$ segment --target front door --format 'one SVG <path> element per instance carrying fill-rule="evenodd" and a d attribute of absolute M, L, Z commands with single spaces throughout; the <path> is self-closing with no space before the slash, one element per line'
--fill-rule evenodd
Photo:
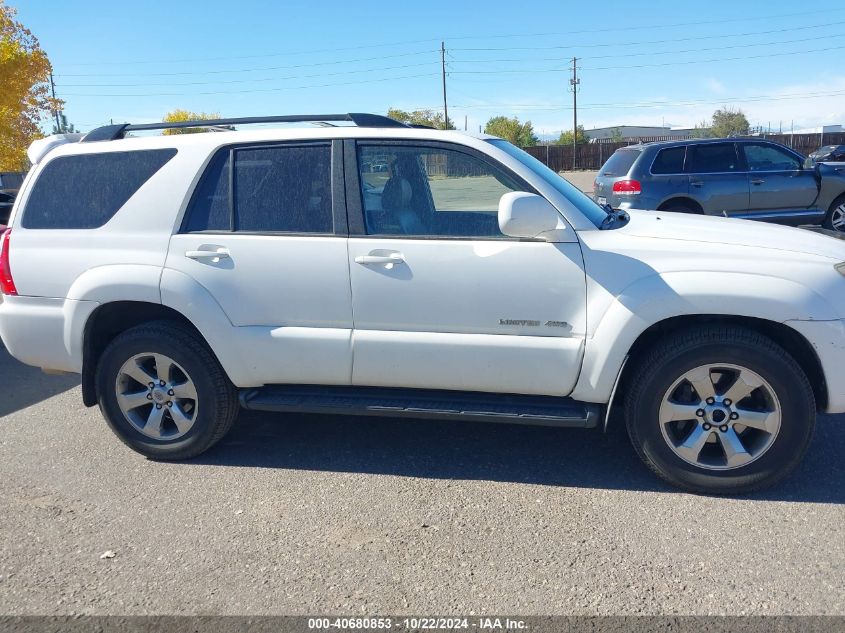
<path fill-rule="evenodd" d="M 814 169 L 803 169 L 802 159 L 784 149 L 768 143 L 750 143 L 742 145 L 748 169 L 750 188 L 750 211 L 762 213 L 769 211 L 793 211 L 806 209 L 812 205 L 817 195 L 817 184 Z"/>
<path fill-rule="evenodd" d="M 351 340 L 352 318 L 342 186 L 333 194 L 332 182 L 342 182 L 342 178 L 331 178 L 342 170 L 341 141 L 336 142 L 339 151 L 333 155 L 332 142 L 278 144 L 223 148 L 212 159 L 190 203 L 181 229 L 171 240 L 165 267 L 185 273 L 208 290 L 233 326 L 230 333 L 260 383 L 349 384 L 352 364 Z"/>
<path fill-rule="evenodd" d="M 524 181 L 472 150 L 449 143 L 395 142 L 359 142 L 347 152 L 347 203 L 350 213 L 349 261 L 353 301 L 353 385 L 367 385 L 567 396 L 577 379 L 583 350 L 585 327 L 585 276 L 580 248 L 573 231 L 563 243 L 511 239 L 500 233 L 497 220 L 498 199 L 509 191 L 533 191 Z"/>

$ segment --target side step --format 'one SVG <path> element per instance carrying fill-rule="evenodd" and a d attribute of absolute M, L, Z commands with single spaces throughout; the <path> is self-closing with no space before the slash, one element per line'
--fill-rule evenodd
<path fill-rule="evenodd" d="M 559 397 L 411 389 L 400 389 L 373 387 L 344 387 L 313 385 L 274 385 L 255 389 L 245 389 L 240 392 L 240 403 L 245 409 L 280 412 L 321 413 L 337 415 L 351 415 L 448 419 L 457 418 L 465 420 L 565 427 L 595 428 L 600 418 L 601 405 L 580 402 L 567 398 Z"/>

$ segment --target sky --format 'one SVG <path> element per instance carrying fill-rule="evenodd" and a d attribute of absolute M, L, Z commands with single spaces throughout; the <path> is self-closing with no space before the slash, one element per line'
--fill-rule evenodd
<path fill-rule="evenodd" d="M 622 125 L 690 127 L 709 119 L 716 107 L 741 107 L 752 124 L 786 131 L 826 124 L 845 124 L 845 1 L 825 0 L 804 4 L 791 1 L 651 0 L 644 2 L 541 0 L 467 2 L 459 0 L 418 2 L 254 1 L 187 0 L 115 2 L 111 0 L 4 0 L 18 10 L 18 19 L 35 34 L 53 64 L 57 96 L 64 99 L 67 119 L 82 131 L 111 122 L 152 122 L 176 108 L 234 116 L 351 112 L 385 113 L 389 107 L 443 109 L 440 42 L 445 42 L 448 114 L 458 127 L 477 131 L 491 116 L 506 115 L 532 121 L 536 133 L 549 136 L 572 128 L 571 59 L 577 57 L 578 89 L 578 122 L 587 128 Z"/>

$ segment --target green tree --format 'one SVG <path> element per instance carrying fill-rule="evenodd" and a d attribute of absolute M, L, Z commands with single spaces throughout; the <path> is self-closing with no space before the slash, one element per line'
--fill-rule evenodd
<path fill-rule="evenodd" d="M 60 125 L 53 125 L 52 134 L 64 134 L 73 133 L 77 131 L 74 125 L 68 123 L 66 116 L 62 113 L 63 114 L 59 114 L 59 119 Z"/>
<path fill-rule="evenodd" d="M 510 118 L 503 116 L 497 116 L 489 119 L 484 129 L 485 133 L 500 137 L 510 142 L 515 145 L 522 147 L 533 146 L 537 144 L 538 139 L 534 132 L 532 123 L 528 121 L 521 123 L 517 117 Z"/>
<path fill-rule="evenodd" d="M 219 113 L 192 112 L 182 109 L 176 109 L 167 113 L 162 120 L 164 122 L 178 122 L 208 120 L 212 120 L 221 118 Z M 197 127 L 195 128 L 176 128 L 166 129 L 162 132 L 165 135 L 188 134 L 206 132 L 210 129 Z"/>
<path fill-rule="evenodd" d="M 388 117 L 400 122 L 415 125 L 423 125 L 439 129 L 456 129 L 451 118 L 448 122 L 448 126 L 444 128 L 444 118 L 443 114 L 437 111 L 429 109 L 421 110 L 416 110 L 409 112 L 396 108 L 390 108 L 387 112 Z"/>
<path fill-rule="evenodd" d="M 750 124 L 744 113 L 739 109 L 724 107 L 715 111 L 712 117 L 711 135 L 718 138 L 749 134 L 750 130 Z"/>
<path fill-rule="evenodd" d="M 624 137 L 622 131 L 620 127 L 614 127 L 611 131 L 610 140 L 611 142 L 618 143 L 624 141 Z M 571 141 L 571 135 L 570 137 L 570 143 Z"/>
<path fill-rule="evenodd" d="M 573 135 L 571 130 L 568 130 L 561 133 L 557 143 L 563 145 L 572 145 L 573 141 Z M 579 125 L 577 128 L 576 143 L 585 143 L 589 142 L 589 136 L 586 134 L 583 126 Z"/>
<path fill-rule="evenodd" d="M 702 120 L 701 122 L 695 125 L 691 133 L 692 138 L 709 138 L 712 136 L 711 125 L 708 121 Z"/>
<path fill-rule="evenodd" d="M 14 18 L 17 11 L 0 0 L 0 171 L 24 171 L 28 165 L 26 151 L 31 142 L 43 136 L 39 126 L 42 119 L 61 107 L 62 101 L 50 98 L 48 82 L 52 68 L 46 54 L 33 34 Z"/>

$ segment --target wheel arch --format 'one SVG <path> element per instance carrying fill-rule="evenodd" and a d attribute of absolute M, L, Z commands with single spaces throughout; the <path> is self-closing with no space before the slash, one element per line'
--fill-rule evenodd
<path fill-rule="evenodd" d="M 94 406 L 98 400 L 96 389 L 96 368 L 102 352 L 111 341 L 120 334 L 135 326 L 154 321 L 168 321 L 178 323 L 191 331 L 210 348 L 207 339 L 189 319 L 176 310 L 158 303 L 143 301 L 118 300 L 102 304 L 94 310 L 86 321 L 83 333 L 82 395 L 85 406 Z"/>
<path fill-rule="evenodd" d="M 704 213 L 702 205 L 693 198 L 686 195 L 675 195 L 660 203 L 657 210 L 666 211 L 671 206 L 675 204 L 684 204 L 689 206 L 696 212 L 700 214 Z"/>
<path fill-rule="evenodd" d="M 795 359 L 806 375 L 812 387 L 818 411 L 824 411 L 827 405 L 828 397 L 827 383 L 820 359 L 811 343 L 800 333 L 786 324 L 756 317 L 715 314 L 695 314 L 669 317 L 650 326 L 637 337 L 627 354 L 627 361 L 620 373 L 614 398 L 614 402 L 621 402 L 640 359 L 644 357 L 651 346 L 661 339 L 674 333 L 704 325 L 729 325 L 742 327 L 766 336 L 771 339 Z"/>

